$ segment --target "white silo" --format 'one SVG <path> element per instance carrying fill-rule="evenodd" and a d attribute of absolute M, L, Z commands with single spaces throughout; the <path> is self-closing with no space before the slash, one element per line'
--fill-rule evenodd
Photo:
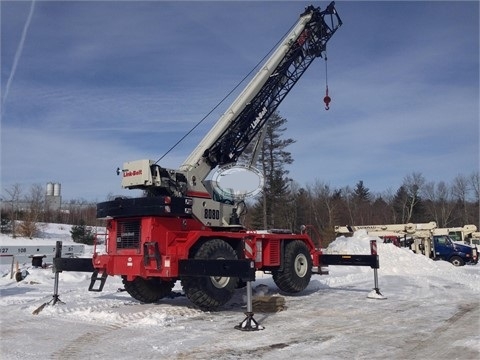
<path fill-rule="evenodd" d="M 54 210 L 56 211 L 61 209 L 61 188 L 60 183 L 48 182 L 47 185 L 46 189 L 45 204 L 46 209 L 50 210 Z"/>
<path fill-rule="evenodd" d="M 53 196 L 54 194 L 54 184 L 52 182 L 48 182 L 46 186 L 46 195 L 49 196 Z"/>
<path fill-rule="evenodd" d="M 60 196 L 61 194 L 61 185 L 60 183 L 56 183 L 54 184 L 53 185 L 53 196 Z"/>

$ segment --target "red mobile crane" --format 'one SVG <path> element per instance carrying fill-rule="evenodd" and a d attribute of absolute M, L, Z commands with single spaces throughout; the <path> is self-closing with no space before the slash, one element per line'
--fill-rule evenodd
<path fill-rule="evenodd" d="M 288 231 L 249 231 L 243 227 L 240 220 L 245 203 L 223 201 L 205 179 L 214 169 L 235 163 L 315 58 L 322 57 L 328 41 L 342 23 L 332 1 L 324 11 L 309 5 L 297 22 L 259 71 L 178 170 L 166 169 L 151 160 L 126 161 L 121 171 L 123 188 L 143 190 L 146 196 L 138 198 L 119 198 L 97 204 L 97 217 L 107 219 L 106 253 L 95 253 L 93 257 L 93 274 L 89 290 L 101 291 L 108 275 L 122 275 L 125 290 L 134 298 L 145 303 L 155 302 L 169 294 L 177 280 L 181 280 L 184 291 L 189 300 L 202 309 L 213 310 L 229 301 L 234 291 L 242 282 L 255 280 L 255 270 L 270 272 L 278 288 L 287 293 L 296 293 L 306 288 L 313 273 L 329 273 L 322 270 L 322 266 L 337 264 L 378 267 L 378 256 L 352 256 L 324 255 L 304 229 L 299 235 Z M 67 259 L 60 259 L 55 263 L 59 270 L 68 270 Z M 101 284 L 95 289 L 97 280 Z"/>

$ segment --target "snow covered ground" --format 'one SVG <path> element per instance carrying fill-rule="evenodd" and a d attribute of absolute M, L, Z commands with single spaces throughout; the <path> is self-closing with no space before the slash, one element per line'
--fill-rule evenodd
<path fill-rule="evenodd" d="M 392 245 L 379 243 L 380 268 L 378 272 L 380 292 L 388 299 L 376 300 L 366 298 L 374 286 L 373 270 L 369 268 L 331 266 L 329 275 L 314 275 L 306 291 L 296 296 L 281 295 L 270 276 L 259 273 L 253 285 L 254 293 L 284 296 L 287 308 L 283 311 L 274 313 L 255 313 L 255 320 L 265 327 L 263 331 L 245 332 L 234 329 L 245 317 L 245 289 L 238 290 L 233 299 L 218 312 L 203 312 L 197 309 L 183 296 L 165 299 L 156 304 L 141 304 L 119 289 L 123 287 L 119 278 L 108 278 L 103 293 L 88 292 L 89 273 L 60 273 L 59 298 L 64 303 L 45 307 L 37 316 L 31 313 L 41 305 L 52 299 L 54 281 L 51 269 L 34 269 L 28 262 L 19 266 L 30 273 L 21 283 L 10 279 L 10 266 L 2 265 L 0 282 L 1 298 L 1 359 L 17 359 L 238 359 L 250 358 L 273 359 L 480 359 L 480 265 L 457 267 L 445 262 L 436 262 Z M 46 227 L 40 239 L 13 239 L 1 234 L 0 245 L 12 244 L 12 241 L 33 244 L 54 244 L 57 238 L 70 245 L 68 225 L 51 224 Z M 357 232 L 353 238 L 339 237 L 327 250 L 333 253 L 369 253 L 369 237 L 363 232 Z M 174 291 L 182 291 L 178 282 Z"/>

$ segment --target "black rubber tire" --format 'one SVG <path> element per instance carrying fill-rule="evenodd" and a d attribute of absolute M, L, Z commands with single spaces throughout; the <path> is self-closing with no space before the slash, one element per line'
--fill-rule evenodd
<path fill-rule="evenodd" d="M 232 297 L 237 286 L 238 281 L 238 277 L 211 277 L 204 276 L 200 277 L 184 277 L 180 280 L 185 294 L 190 301 L 204 311 L 215 311 L 221 306 L 227 303 Z M 194 259 L 223 259 L 232 260 L 238 258 L 233 248 L 226 242 L 220 239 L 212 239 L 202 244 L 194 256 Z"/>
<path fill-rule="evenodd" d="M 287 293 L 297 293 L 305 289 L 309 284 L 312 272 L 312 261 L 310 253 L 305 243 L 299 240 L 289 241 L 286 245 L 283 262 L 283 269 L 272 271 L 272 276 L 275 283 L 280 290 Z"/>
<path fill-rule="evenodd" d="M 143 303 L 152 303 L 156 302 L 161 299 L 170 294 L 175 283 L 174 281 L 163 281 L 158 278 L 144 279 L 146 278 L 137 277 L 133 280 L 129 281 L 123 276 L 123 282 L 125 289 L 131 297 Z"/>
<path fill-rule="evenodd" d="M 455 266 L 464 266 L 465 264 L 464 260 L 461 257 L 457 256 L 452 256 L 454 257 L 450 258 L 450 262 Z"/>

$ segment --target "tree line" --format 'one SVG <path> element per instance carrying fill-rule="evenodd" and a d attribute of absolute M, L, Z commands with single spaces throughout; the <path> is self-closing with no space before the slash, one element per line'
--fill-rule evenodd
<path fill-rule="evenodd" d="M 453 227 L 473 224 L 480 228 L 479 209 L 480 195 L 480 180 L 478 171 L 465 175 L 459 175 L 450 183 L 428 181 L 419 171 L 406 174 L 400 187 L 395 190 L 388 189 L 380 193 L 373 193 L 361 179 L 355 185 L 338 188 L 317 179 L 303 186 L 291 178 L 286 166 L 294 162 L 288 146 L 294 143 L 294 139 L 286 139 L 282 137 L 287 120 L 275 112 L 268 121 L 256 165 L 264 174 L 265 185 L 263 191 L 254 199 L 250 199 L 247 212 L 244 216 L 244 224 L 250 229 L 288 229 L 292 231 L 299 231 L 301 225 L 312 225 L 317 228 L 324 239 L 334 239 L 334 225 L 398 224 L 436 221 L 438 227 Z M 76 225 L 100 226 L 105 224 L 96 218 L 96 205 L 83 199 L 72 200 L 62 206 L 61 211 L 49 209 L 45 206 L 44 187 L 38 184 L 32 186 L 26 194 L 18 184 L 6 189 L 1 212 L 2 232 L 8 224 L 15 226 L 17 220 L 22 220 L 20 229 L 13 228 L 13 232 L 21 231 L 22 236 L 32 237 L 39 228 L 34 225 L 43 222 L 62 223 Z M 251 163 L 252 150 L 247 149 L 240 162 Z"/>
<path fill-rule="evenodd" d="M 435 221 L 438 227 L 454 227 L 473 224 L 480 228 L 479 209 L 480 195 L 480 180 L 478 171 L 465 175 L 458 175 L 452 183 L 428 181 L 419 171 L 406 174 L 400 187 L 395 190 L 388 189 L 380 193 L 373 193 L 361 179 L 353 186 L 335 187 L 318 179 L 309 184 L 302 186 L 290 177 L 286 166 L 294 161 L 287 147 L 296 141 L 292 139 L 283 139 L 282 134 L 285 130 L 286 119 L 275 113 L 268 122 L 262 149 L 256 166 L 263 170 L 265 185 L 262 195 L 252 201 L 244 223 L 252 229 L 264 228 L 268 229 L 279 228 L 298 231 L 301 225 L 313 225 L 318 229 L 324 239 L 334 239 L 334 225 L 355 225 L 421 223 Z M 246 157 L 252 155 L 247 152 Z"/>
<path fill-rule="evenodd" d="M 24 190 L 20 184 L 15 184 L 5 190 L 5 197 L 2 198 L 2 206 L 0 214 L 1 232 L 5 233 L 9 233 L 13 236 L 22 236 L 32 238 L 40 235 L 42 228 L 41 223 L 56 223 L 78 225 L 100 226 L 104 223 L 100 220 L 96 219 L 96 204 L 82 199 L 72 200 L 62 204 L 61 209 L 54 209 L 50 208 L 45 198 L 45 191 L 44 186 L 37 184 L 32 185 L 29 189 Z"/>

